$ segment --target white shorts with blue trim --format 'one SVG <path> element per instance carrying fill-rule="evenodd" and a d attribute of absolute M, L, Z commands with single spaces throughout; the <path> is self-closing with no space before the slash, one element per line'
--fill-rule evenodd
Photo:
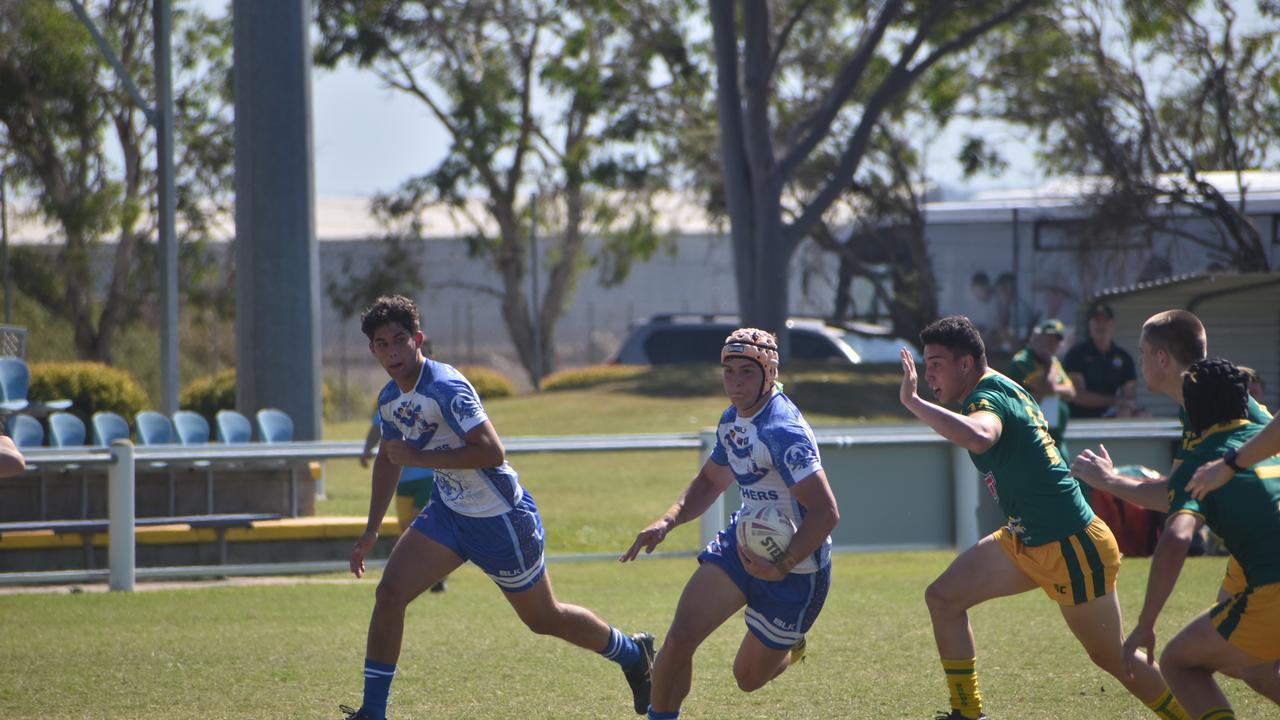
<path fill-rule="evenodd" d="M 435 496 L 412 523 L 411 527 L 477 565 L 505 592 L 520 592 L 534 586 L 545 574 L 544 545 L 544 531 L 535 501 L 526 489 L 515 508 L 501 515 L 486 517 L 471 517 L 454 512 Z"/>

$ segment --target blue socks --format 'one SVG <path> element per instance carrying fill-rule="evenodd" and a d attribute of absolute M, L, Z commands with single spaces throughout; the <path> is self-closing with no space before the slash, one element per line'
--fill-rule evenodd
<path fill-rule="evenodd" d="M 679 710 L 671 712 L 658 712 L 653 710 L 650 705 L 647 715 L 647 720 L 678 720 L 679 716 Z"/>
<path fill-rule="evenodd" d="M 366 712 L 371 720 L 386 720 L 386 712 L 390 687 L 395 674 L 396 665 L 380 663 L 366 658 L 364 666 L 364 674 L 365 680 L 362 707 Z"/>
<path fill-rule="evenodd" d="M 609 641 L 605 649 L 599 652 L 602 656 L 617 663 L 624 668 L 631 667 L 643 658 L 643 651 L 636 642 L 615 627 L 611 627 L 611 633 Z"/>

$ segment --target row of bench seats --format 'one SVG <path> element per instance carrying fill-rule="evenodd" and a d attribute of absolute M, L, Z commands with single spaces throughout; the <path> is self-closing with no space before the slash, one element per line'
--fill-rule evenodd
<path fill-rule="evenodd" d="M 158 411 L 139 412 L 135 417 L 136 439 L 139 445 L 156 445 L 169 444 L 196 445 L 210 442 L 211 430 L 208 421 L 196 412 L 185 410 L 176 411 L 171 419 Z M 66 412 L 54 412 L 48 416 L 48 445 L 52 447 L 86 447 L 87 430 L 81 418 Z M 255 416 L 258 440 L 265 443 L 290 442 L 293 438 L 294 427 L 291 417 L 281 409 L 267 408 L 258 411 Z M 218 443 L 246 443 L 252 441 L 253 430 L 249 419 L 241 413 L 231 410 L 221 410 L 215 415 L 216 437 Z M 117 413 L 101 411 L 91 417 L 93 446 L 106 446 L 119 439 L 129 439 L 131 434 L 128 422 Z M 45 440 L 45 428 L 37 418 L 19 412 L 7 420 L 7 433 L 19 448 L 43 446 Z"/>

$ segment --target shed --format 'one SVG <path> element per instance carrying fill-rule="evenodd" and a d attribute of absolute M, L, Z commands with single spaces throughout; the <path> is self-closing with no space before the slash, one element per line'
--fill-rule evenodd
<path fill-rule="evenodd" d="M 1134 356 L 1135 362 L 1139 362 L 1139 340 L 1142 324 L 1152 315 L 1168 309 L 1184 309 L 1197 315 L 1206 327 L 1209 356 L 1226 358 L 1237 364 L 1252 367 L 1261 375 L 1266 387 L 1266 405 L 1274 411 L 1280 404 L 1280 272 L 1267 273 L 1209 274 L 1188 274 L 1103 290 L 1096 297 L 1110 305 L 1115 312 L 1116 324 L 1115 342 Z M 1178 409 L 1170 399 L 1147 391 L 1139 373 L 1139 402 L 1158 417 L 1177 417 Z"/>

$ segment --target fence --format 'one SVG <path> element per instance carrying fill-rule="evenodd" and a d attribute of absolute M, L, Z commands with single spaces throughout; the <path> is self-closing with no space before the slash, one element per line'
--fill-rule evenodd
<path fill-rule="evenodd" d="M 832 538 L 836 549 L 849 551 L 968 547 L 1003 520 L 982 487 L 968 455 L 920 424 L 817 429 L 816 434 L 824 464 L 843 517 Z M 78 466 L 106 467 L 109 475 L 109 571 L 22 573 L 0 573 L 0 584 L 82 581 L 108 579 L 112 590 L 132 590 L 138 577 L 155 578 L 328 572 L 346 569 L 343 563 L 321 562 L 155 568 L 134 567 L 134 477 L 139 463 L 218 464 L 251 461 L 305 461 L 360 457 L 362 443 L 318 441 L 267 445 L 139 446 L 121 440 L 108 448 L 63 449 L 38 447 L 27 452 L 28 463 L 46 468 Z M 1161 470 L 1167 467 L 1181 430 L 1174 421 L 1081 421 L 1068 429 L 1067 443 L 1074 448 L 1105 441 L 1117 463 L 1148 465 Z M 705 459 L 716 436 L 708 432 L 696 434 L 508 438 L 504 443 L 508 453 L 591 452 L 638 450 L 701 449 Z M 725 525 L 738 503 L 722 495 L 700 520 L 700 536 L 706 541 Z"/>

